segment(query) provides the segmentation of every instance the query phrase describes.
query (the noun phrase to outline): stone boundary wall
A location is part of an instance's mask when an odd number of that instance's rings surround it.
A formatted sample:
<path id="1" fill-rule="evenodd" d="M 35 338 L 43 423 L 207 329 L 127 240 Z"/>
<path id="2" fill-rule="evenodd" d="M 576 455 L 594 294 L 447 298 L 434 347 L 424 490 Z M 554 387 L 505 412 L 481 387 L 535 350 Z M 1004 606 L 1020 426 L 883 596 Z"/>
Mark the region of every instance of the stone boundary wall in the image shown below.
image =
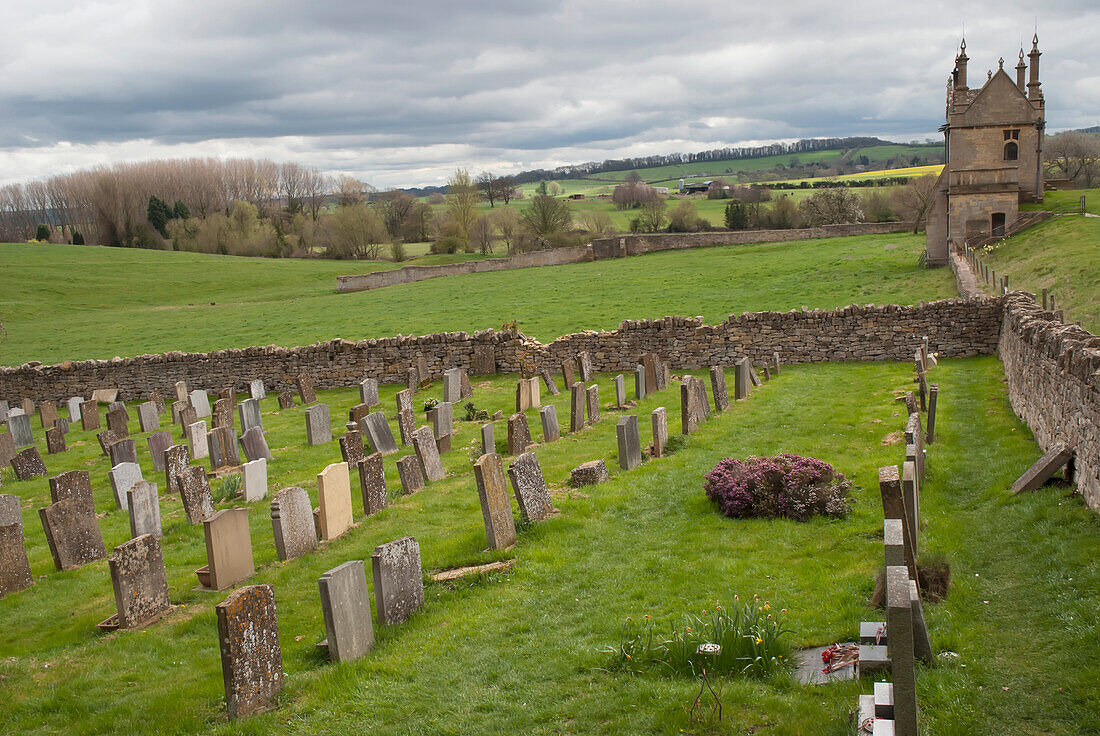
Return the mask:
<path id="1" fill-rule="evenodd" d="M 976 299 L 982 297 L 984 293 L 966 259 L 956 252 L 952 252 L 950 256 L 950 265 L 954 273 L 956 281 L 956 286 L 960 296 L 965 299 Z"/>
<path id="2" fill-rule="evenodd" d="M 1013 292 L 1004 297 L 1003 324 L 998 349 L 1008 384 L 1009 398 L 1014 411 L 1030 428 L 1044 453 L 1057 441 L 1076 451 L 1077 486 L 1087 505 L 1095 511 L 1100 511 L 1100 338 L 1077 326 L 1059 321 L 1053 312 L 1043 310 L 1030 293 Z"/>
<path id="3" fill-rule="evenodd" d="M 398 269 L 337 277 L 337 292 L 345 293 L 369 290 L 454 275 L 557 265 L 637 255 L 659 251 L 730 245 L 900 232 L 907 230 L 905 223 L 861 223 L 786 230 L 728 231 L 685 234 L 647 234 L 598 239 L 589 245 L 536 251 L 507 258 L 496 258 L 433 266 L 408 266 Z"/>
<path id="4" fill-rule="evenodd" d="M 702 318 L 667 317 L 659 320 L 624 321 L 616 331 L 575 333 L 561 337 L 547 345 L 516 332 L 479 331 L 473 335 L 463 332 L 352 341 L 338 340 L 293 348 L 270 346 L 197 353 L 169 353 L 128 358 L 0 368 L 0 398 L 14 402 L 23 397 L 60 401 L 74 395 L 88 396 L 95 388 L 117 388 L 126 400 L 144 399 L 154 389 L 169 397 L 177 380 L 186 380 L 191 387 L 216 391 L 229 386 L 243 392 L 251 379 L 262 378 L 270 391 L 292 388 L 295 376 L 308 373 L 318 388 L 346 387 L 369 375 L 383 382 L 405 382 L 407 368 L 422 354 L 426 358 L 430 375 L 439 376 L 451 366 L 473 370 L 485 357 L 500 372 L 517 372 L 524 368 L 545 367 L 557 371 L 563 358 L 588 350 L 598 371 L 630 371 L 645 352 L 659 352 L 675 369 L 693 369 L 716 364 L 730 365 L 744 354 L 760 362 L 777 351 L 784 363 L 885 360 L 909 361 L 922 336 L 929 336 L 932 349 L 943 356 L 956 357 L 993 353 L 1001 326 L 1001 301 L 995 298 L 972 301 L 957 299 L 925 303 L 915 306 L 851 306 L 835 310 L 800 310 L 735 314 L 719 325 L 705 325 Z"/>

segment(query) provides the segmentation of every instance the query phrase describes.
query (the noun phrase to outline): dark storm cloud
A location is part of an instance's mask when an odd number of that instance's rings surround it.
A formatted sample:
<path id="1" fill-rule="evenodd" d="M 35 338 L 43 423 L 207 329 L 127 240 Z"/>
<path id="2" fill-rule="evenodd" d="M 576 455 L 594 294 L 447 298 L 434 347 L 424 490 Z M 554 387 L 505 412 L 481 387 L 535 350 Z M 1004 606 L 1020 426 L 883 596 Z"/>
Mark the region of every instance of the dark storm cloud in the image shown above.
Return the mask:
<path id="1" fill-rule="evenodd" d="M 256 155 L 347 171 L 384 185 L 437 181 L 457 165 L 516 169 L 597 158 L 688 150 L 776 138 L 856 135 L 931 136 L 942 120 L 943 86 L 965 26 L 975 85 L 1003 54 L 1010 68 L 1021 41 L 1029 46 L 1035 6 L 1017 2 L 922 3 L 897 9 L 878 3 L 779 2 L 752 7 L 732 2 L 414 2 L 141 2 L 83 4 L 45 1 L 10 9 L 0 35 L 0 179 L 28 178 L 68 168 L 135 157 L 193 155 Z M 1091 35 L 1100 17 L 1094 1 L 1044 5 L 1039 20 L 1050 128 L 1096 124 L 1100 111 L 1100 51 Z"/>

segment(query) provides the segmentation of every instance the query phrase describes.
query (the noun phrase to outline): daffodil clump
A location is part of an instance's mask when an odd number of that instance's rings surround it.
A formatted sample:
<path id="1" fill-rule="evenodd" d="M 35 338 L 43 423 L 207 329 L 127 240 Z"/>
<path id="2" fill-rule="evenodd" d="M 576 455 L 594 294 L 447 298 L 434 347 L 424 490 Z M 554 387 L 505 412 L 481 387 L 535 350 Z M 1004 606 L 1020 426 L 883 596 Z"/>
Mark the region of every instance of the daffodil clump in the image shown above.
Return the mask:
<path id="1" fill-rule="evenodd" d="M 775 610 L 770 603 L 754 595 L 751 600 L 742 601 L 735 595 L 732 605 L 727 607 L 719 603 L 711 610 L 700 615 L 686 613 L 678 623 L 661 625 L 648 614 L 637 621 L 629 617 L 622 626 L 619 646 L 603 649 L 612 659 L 611 668 L 638 673 L 656 668 L 669 674 L 698 676 L 704 667 L 709 675 L 730 674 L 764 678 L 790 667 L 790 647 L 786 640 L 787 630 L 782 623 L 787 609 Z M 705 644 L 715 644 L 720 648 L 716 654 L 705 653 L 716 649 Z"/>

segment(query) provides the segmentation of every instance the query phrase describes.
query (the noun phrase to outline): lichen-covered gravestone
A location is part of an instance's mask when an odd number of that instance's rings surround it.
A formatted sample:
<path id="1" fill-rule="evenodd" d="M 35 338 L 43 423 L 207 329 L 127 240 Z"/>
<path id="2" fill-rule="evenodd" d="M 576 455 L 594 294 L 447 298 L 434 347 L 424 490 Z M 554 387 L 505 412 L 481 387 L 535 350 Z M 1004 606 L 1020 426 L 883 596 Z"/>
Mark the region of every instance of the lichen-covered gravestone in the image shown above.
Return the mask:
<path id="1" fill-rule="evenodd" d="M 575 433 L 580 431 L 585 425 L 585 396 L 583 383 L 575 382 L 570 386 L 571 394 L 570 432 Z"/>
<path id="2" fill-rule="evenodd" d="M 501 456 L 494 453 L 481 456 L 474 464 L 474 473 L 485 526 L 490 549 L 503 550 L 513 545 L 516 540 L 514 522 L 505 479 Z"/>
<path id="3" fill-rule="evenodd" d="M 578 360 L 580 376 L 580 380 L 586 383 L 593 380 L 594 371 L 592 359 L 590 353 L 586 351 L 582 351 L 578 356 Z"/>
<path id="4" fill-rule="evenodd" d="M 45 435 L 48 454 L 59 454 L 66 451 L 66 445 L 63 431 L 60 426 L 51 426 L 46 430 Z"/>
<path id="5" fill-rule="evenodd" d="M 100 418 L 98 410 L 98 404 L 93 400 L 85 401 L 80 404 L 80 414 L 82 429 L 85 431 L 95 430 L 100 428 Z"/>
<path id="6" fill-rule="evenodd" d="M 383 456 L 379 453 L 375 453 L 358 461 L 358 467 L 364 513 L 371 516 L 387 506 L 388 499 L 383 462 Z"/>
<path id="7" fill-rule="evenodd" d="M 307 374 L 300 374 L 297 379 L 297 387 L 300 400 L 305 405 L 313 404 L 317 400 L 312 380 Z"/>
<path id="8" fill-rule="evenodd" d="M 177 480 L 189 466 L 190 459 L 188 449 L 185 445 L 173 445 L 164 450 L 165 466 L 165 481 L 166 493 L 171 493 L 178 489 Z"/>
<path id="9" fill-rule="evenodd" d="M 276 548 L 278 558 L 284 561 L 298 557 L 312 551 L 317 545 L 317 532 L 308 494 L 305 490 L 299 487 L 291 487 L 280 491 L 273 496 L 270 508 Z"/>
<path id="10" fill-rule="evenodd" d="M 317 476 L 319 507 L 319 532 L 322 540 L 332 540 L 344 534 L 353 525 L 353 512 L 350 491 L 350 475 L 348 465 L 342 462 L 329 465 Z"/>
<path id="11" fill-rule="evenodd" d="M 170 431 L 158 431 L 150 435 L 147 441 L 149 452 L 152 458 L 152 462 L 154 471 L 164 471 L 166 466 L 165 459 L 165 452 L 174 442 Z"/>
<path id="12" fill-rule="evenodd" d="M 76 499 L 90 511 L 94 512 L 94 504 L 89 471 L 75 470 L 65 472 L 49 478 L 49 484 L 51 501 L 55 503 L 63 500 Z"/>
<path id="13" fill-rule="evenodd" d="M 598 385 L 594 384 L 585 388 L 585 395 L 587 410 L 587 424 L 594 424 L 600 422 L 599 392 Z"/>
<path id="14" fill-rule="evenodd" d="M 376 610 L 379 623 L 389 625 L 404 623 L 424 604 L 424 593 L 419 545 L 413 537 L 406 537 L 376 547 L 372 554 L 372 565 Z"/>
<path id="15" fill-rule="evenodd" d="M 289 391 L 283 391 L 278 396 L 278 402 L 280 410 L 284 410 L 294 408 L 295 405 L 292 393 Z"/>
<path id="16" fill-rule="evenodd" d="M 332 436 L 329 408 L 326 404 L 317 404 L 306 409 L 306 421 L 307 443 L 311 446 L 325 444 L 331 442 Z"/>
<path id="17" fill-rule="evenodd" d="M 516 455 L 523 453 L 532 444 L 529 429 L 525 413 L 517 412 L 510 417 L 508 421 L 508 448 L 509 454 Z"/>
<path id="18" fill-rule="evenodd" d="M 34 584 L 25 547 L 20 501 L 16 495 L 0 495 L 0 597 L 22 590 Z"/>
<path id="19" fill-rule="evenodd" d="M 555 405 L 550 404 L 540 408 L 540 418 L 545 444 L 560 439 L 560 433 Z"/>
<path id="20" fill-rule="evenodd" d="M 415 432 L 416 426 L 415 413 L 411 410 L 402 410 L 398 412 L 398 419 L 400 435 L 402 444 L 407 446 L 412 443 L 412 437 Z"/>
<path id="21" fill-rule="evenodd" d="M 216 427 L 233 427 L 232 400 L 224 398 L 220 398 L 213 403 L 211 422 L 211 426 Z"/>
<path id="22" fill-rule="evenodd" d="M 124 407 L 112 409 L 107 412 L 107 426 L 117 437 L 122 438 L 128 437 L 129 433 L 128 424 L 128 415 Z"/>
<path id="23" fill-rule="evenodd" d="M 104 557 L 106 553 L 100 530 L 97 523 L 94 511 L 89 509 L 86 503 L 75 497 L 57 502 L 39 510 L 40 517 L 56 568 L 61 571 L 73 569 L 87 563 Z"/>
<path id="24" fill-rule="evenodd" d="M 143 534 L 116 547 L 109 561 L 109 566 L 116 605 L 117 624 L 122 629 L 144 626 L 154 621 L 170 608 L 169 595 L 164 562 L 159 539 L 151 534 Z"/>
<path id="25" fill-rule="evenodd" d="M 541 369 L 539 374 L 547 390 L 550 395 L 559 395 L 560 391 L 557 386 L 549 369 L 545 368 Z"/>
<path id="26" fill-rule="evenodd" d="M 145 534 L 150 534 L 158 538 L 162 537 L 162 529 L 160 516 L 158 491 L 156 484 L 145 481 L 138 481 L 126 493 L 131 533 L 132 538 Z"/>
<path id="27" fill-rule="evenodd" d="M 729 403 L 724 371 L 721 366 L 713 366 L 709 369 L 713 398 L 716 412 L 724 412 L 728 407 Z"/>
<path id="28" fill-rule="evenodd" d="M 577 487 L 596 484 L 604 482 L 610 478 L 605 464 L 603 460 L 593 460 L 581 464 L 572 469 L 570 476 L 570 482 L 572 486 Z"/>
<path id="29" fill-rule="evenodd" d="M 374 637 L 364 563 L 360 560 L 351 560 L 325 572 L 318 581 L 327 638 L 327 646 L 331 661 L 346 662 L 355 660 L 369 652 L 373 648 Z"/>
<path id="30" fill-rule="evenodd" d="M 738 360 L 735 365 L 735 400 L 741 400 L 747 398 L 752 389 L 751 372 L 750 360 L 746 357 Z"/>
<path id="31" fill-rule="evenodd" d="M 419 458 L 415 455 L 408 455 L 397 460 L 397 466 L 402 489 L 405 494 L 411 494 L 424 488 L 425 484 L 422 467 Z"/>
<path id="32" fill-rule="evenodd" d="M 639 432 L 638 418 L 634 415 L 622 416 L 616 426 L 619 462 L 620 467 L 625 470 L 631 470 L 639 466 L 642 461 Z"/>
<path id="33" fill-rule="evenodd" d="M 34 477 L 48 475 L 47 469 L 37 448 L 32 446 L 24 449 L 15 454 L 9 462 L 12 467 L 18 480 L 28 480 Z"/>
<path id="34" fill-rule="evenodd" d="M 541 521 L 547 518 L 553 510 L 552 501 L 537 456 L 529 451 L 520 455 L 511 462 L 508 469 L 508 476 L 523 519 L 529 522 Z"/>
<path id="35" fill-rule="evenodd" d="M 209 483 L 204 469 L 200 466 L 190 466 L 181 472 L 177 479 L 177 489 L 180 494 L 188 522 L 194 525 L 201 523 L 213 514 L 215 510 Z"/>
<path id="36" fill-rule="evenodd" d="M 249 390 L 250 398 L 260 401 L 266 398 L 266 391 L 264 381 L 261 379 L 253 379 L 249 385 Z"/>
<path id="37" fill-rule="evenodd" d="M 283 668 L 273 587 L 266 584 L 244 587 L 231 593 L 224 601 L 216 606 L 216 614 L 228 716 L 231 720 L 254 713 L 270 704 L 283 686 Z"/>

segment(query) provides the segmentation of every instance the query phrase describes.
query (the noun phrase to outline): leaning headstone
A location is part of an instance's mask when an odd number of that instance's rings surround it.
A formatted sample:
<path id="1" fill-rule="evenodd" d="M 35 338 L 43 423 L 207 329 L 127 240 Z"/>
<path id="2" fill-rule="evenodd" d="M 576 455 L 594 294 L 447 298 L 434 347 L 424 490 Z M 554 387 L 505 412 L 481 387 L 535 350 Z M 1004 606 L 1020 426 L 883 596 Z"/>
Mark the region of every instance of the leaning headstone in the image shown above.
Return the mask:
<path id="1" fill-rule="evenodd" d="M 186 435 L 187 427 L 199 421 L 195 408 L 189 404 L 182 407 L 179 413 L 178 421 L 184 434 Z"/>
<path id="2" fill-rule="evenodd" d="M 250 461 L 263 459 L 269 462 L 273 460 L 266 438 L 259 427 L 253 427 L 245 432 L 240 439 L 240 443 L 244 450 L 246 458 Z"/>
<path id="3" fill-rule="evenodd" d="M 67 409 L 70 421 L 72 423 L 79 421 L 81 417 L 80 412 L 80 406 L 84 401 L 83 397 L 76 396 L 69 398 L 66 402 Z"/>
<path id="4" fill-rule="evenodd" d="M 573 468 L 570 474 L 570 484 L 574 487 L 578 487 L 606 482 L 609 478 L 609 474 L 603 460 L 598 460 L 588 461 Z"/>
<path id="5" fill-rule="evenodd" d="M 578 362 L 581 382 L 587 383 L 593 380 L 594 372 L 593 364 L 591 356 L 588 351 L 582 351 L 578 356 Z"/>
<path id="6" fill-rule="evenodd" d="M 293 395 L 290 391 L 283 391 L 278 396 L 278 402 L 280 410 L 284 410 L 294 408 L 295 405 Z"/>
<path id="7" fill-rule="evenodd" d="M 402 410 L 398 412 L 398 418 L 399 430 L 402 444 L 408 447 L 412 442 L 412 437 L 416 427 L 415 413 L 411 410 Z"/>
<path id="8" fill-rule="evenodd" d="M 58 418 L 57 409 L 56 404 L 52 401 L 44 401 L 39 404 L 38 409 L 41 425 L 44 430 L 54 426 Z"/>
<path id="9" fill-rule="evenodd" d="M 540 372 L 540 376 L 547 390 L 550 395 L 559 395 L 560 391 L 557 386 L 549 369 L 543 368 Z"/>
<path id="10" fill-rule="evenodd" d="M 481 426 L 481 454 L 486 454 L 495 452 L 495 425 L 492 423 L 488 423 Z"/>
<path id="11" fill-rule="evenodd" d="M 380 410 L 367 415 L 361 423 L 364 436 L 368 441 L 373 452 L 379 452 L 385 455 L 393 454 L 399 451 L 384 413 Z"/>
<path id="12" fill-rule="evenodd" d="M 197 418 L 206 418 L 211 416 L 211 408 L 208 393 L 204 390 L 195 390 L 190 392 L 189 399 L 190 403 L 195 409 Z"/>
<path id="13" fill-rule="evenodd" d="M 366 378 L 359 383 L 360 397 L 360 402 L 369 406 L 374 406 L 379 404 L 378 387 L 378 383 L 377 379 L 371 378 Z"/>
<path id="14" fill-rule="evenodd" d="M 46 437 L 47 454 L 58 454 L 66 451 L 66 445 L 64 435 L 60 426 L 53 426 L 47 429 L 45 433 Z"/>
<path id="15" fill-rule="evenodd" d="M 240 457 L 237 440 L 232 429 L 227 427 L 218 427 L 207 433 L 207 441 L 211 468 L 214 472 L 224 468 L 234 468 L 240 465 Z"/>
<path id="16" fill-rule="evenodd" d="M 494 453 L 481 456 L 474 464 L 474 473 L 490 549 L 503 550 L 513 545 L 516 540 L 514 522 L 505 479 L 501 456 Z"/>
<path id="17" fill-rule="evenodd" d="M 151 401 L 147 401 L 138 405 L 138 414 L 140 429 L 142 433 L 154 432 L 160 428 L 159 417 L 155 403 Z"/>
<path id="18" fill-rule="evenodd" d="M 379 453 L 375 453 L 369 456 L 361 458 L 357 464 L 359 476 L 364 513 L 368 515 L 373 515 L 388 505 L 388 498 L 383 461 L 383 456 Z"/>
<path id="19" fill-rule="evenodd" d="M 110 484 L 117 508 L 121 510 L 128 508 L 127 492 L 137 483 L 143 481 L 141 466 L 132 462 L 124 462 L 116 465 L 108 472 Z"/>
<path id="20" fill-rule="evenodd" d="M 751 366 L 748 358 L 746 357 L 738 360 L 735 365 L 735 400 L 739 400 L 747 398 L 752 389 L 752 383 L 750 374 Z"/>
<path id="21" fill-rule="evenodd" d="M 646 379 L 644 365 L 635 365 L 634 374 L 635 400 L 640 402 L 646 398 Z"/>
<path id="22" fill-rule="evenodd" d="M 576 361 L 572 358 L 568 358 L 561 362 L 561 369 L 564 387 L 572 387 L 576 382 Z"/>
<path id="23" fill-rule="evenodd" d="M 593 384 L 585 389 L 585 395 L 587 411 L 587 424 L 594 424 L 600 422 L 599 390 L 597 384 Z"/>
<path id="24" fill-rule="evenodd" d="M 445 473 L 431 427 L 424 426 L 417 429 L 413 436 L 413 442 L 415 451 L 425 478 L 429 482 L 443 480 Z"/>
<path id="25" fill-rule="evenodd" d="M 715 410 L 721 412 L 728 408 L 729 403 L 724 371 L 722 367 L 718 366 L 712 366 L 709 370 Z"/>
<path id="26" fill-rule="evenodd" d="M 18 480 L 28 480 L 34 477 L 49 475 L 37 447 L 31 446 L 20 451 L 9 461 Z"/>
<path id="27" fill-rule="evenodd" d="M 266 391 L 264 381 L 261 379 L 255 379 L 250 382 L 249 388 L 250 398 L 260 401 L 266 398 Z"/>
<path id="28" fill-rule="evenodd" d="M 89 471 L 79 470 L 65 472 L 49 478 L 49 486 L 51 502 L 55 503 L 64 500 L 76 499 L 90 512 L 94 513 L 94 502 Z"/>
<path id="29" fill-rule="evenodd" d="M 452 368 L 444 371 L 443 384 L 443 401 L 449 403 L 455 403 L 461 401 L 461 368 Z"/>
<path id="30" fill-rule="evenodd" d="M 237 407 L 242 433 L 254 427 L 263 429 L 263 425 L 259 402 L 257 399 L 249 398 L 240 402 Z"/>
<path id="31" fill-rule="evenodd" d="M 23 413 L 29 416 L 33 415 L 35 412 L 35 405 L 33 401 L 29 398 L 24 397 L 20 403 L 20 408 L 22 409 Z"/>
<path id="32" fill-rule="evenodd" d="M 781 368 L 780 361 L 780 357 L 778 352 L 773 352 L 772 369 L 773 374 L 777 376 L 780 374 Z"/>
<path id="33" fill-rule="evenodd" d="M 362 403 L 350 408 L 349 411 L 349 421 L 359 424 L 370 412 L 371 407 L 368 404 Z"/>
<path id="34" fill-rule="evenodd" d="M 270 509 L 277 555 L 279 560 L 286 561 L 307 554 L 316 548 L 318 543 L 315 521 L 309 498 L 308 492 L 299 487 L 289 487 L 278 492 L 272 497 Z"/>
<path id="35" fill-rule="evenodd" d="M 242 467 L 243 475 L 243 501 L 250 502 L 265 498 L 268 490 L 267 479 L 267 459 L 259 458 L 250 462 L 244 463 Z"/>
<path id="36" fill-rule="evenodd" d="M 626 397 L 625 378 L 623 374 L 617 374 L 614 379 L 614 384 L 616 408 L 621 409 L 626 406 Z"/>
<path id="37" fill-rule="evenodd" d="M 652 353 L 643 354 L 642 360 L 642 364 L 645 380 L 645 393 L 648 394 L 656 393 L 659 389 L 660 368 L 658 356 Z"/>
<path id="38" fill-rule="evenodd" d="M 553 511 L 552 501 L 537 457 L 534 453 L 528 452 L 519 455 L 509 465 L 508 476 L 523 519 L 529 522 L 537 522 L 546 519 Z"/>
<path id="39" fill-rule="evenodd" d="M 342 462 L 328 465 L 317 477 L 318 497 L 319 504 L 318 527 L 320 538 L 326 541 L 338 538 L 349 530 L 353 524 L 353 511 L 350 490 L 350 476 L 348 464 Z"/>
<path id="40" fill-rule="evenodd" d="M 128 629 L 144 626 L 155 621 L 170 608 L 169 594 L 165 567 L 159 539 L 151 534 L 142 534 L 116 547 L 109 561 L 109 567 L 116 606 L 117 624 L 119 628 Z"/>
<path id="41" fill-rule="evenodd" d="M 167 493 L 171 493 L 177 489 L 178 479 L 189 466 L 190 460 L 188 449 L 185 445 L 172 445 L 164 451 L 165 467 L 165 485 Z"/>
<path id="42" fill-rule="evenodd" d="M 414 493 L 419 490 L 423 489 L 425 485 L 425 481 L 422 468 L 419 459 L 416 455 L 408 455 L 397 460 L 397 465 L 399 476 L 403 491 L 406 495 Z"/>
<path id="43" fill-rule="evenodd" d="M 917 734 L 917 709 L 915 675 L 915 660 L 912 609 L 910 594 L 909 577 L 905 566 L 892 566 L 886 568 L 886 584 L 888 647 L 891 661 L 893 699 L 894 731 L 898 734 Z"/>
<path id="44" fill-rule="evenodd" d="M 448 437 L 453 434 L 453 404 L 445 401 L 437 404 L 428 411 L 427 417 L 433 426 L 434 436 L 437 438 Z"/>
<path id="45" fill-rule="evenodd" d="M 248 517 L 249 510 L 245 508 L 222 509 L 203 520 L 208 564 L 196 571 L 200 584 L 210 590 L 221 590 L 249 578 L 255 573 Z"/>
<path id="46" fill-rule="evenodd" d="M 515 413 L 508 419 L 508 452 L 512 455 L 517 455 L 525 452 L 532 443 L 529 428 L 525 413 Z"/>
<path id="47" fill-rule="evenodd" d="M 642 460 L 639 432 L 638 419 L 636 415 L 628 415 L 620 418 L 616 427 L 619 462 L 620 467 L 625 470 L 631 470 L 640 465 Z"/>
<path id="48" fill-rule="evenodd" d="M 365 455 L 361 432 L 358 429 L 358 425 L 349 421 L 348 425 L 349 429 L 338 441 L 343 461 L 349 465 L 349 468 L 357 467 L 359 462 Z"/>
<path id="49" fill-rule="evenodd" d="M 938 392 L 938 384 L 932 383 L 929 387 L 929 396 L 928 411 L 926 433 L 926 442 L 931 445 L 934 441 L 934 433 Z"/>
<path id="50" fill-rule="evenodd" d="M 571 385 L 570 433 L 574 433 L 579 432 L 585 425 L 585 395 L 583 383 L 576 382 Z"/>
<path id="51" fill-rule="evenodd" d="M 109 457 L 110 446 L 120 439 L 110 430 L 104 430 L 95 435 L 100 446 L 102 454 Z"/>
<path id="52" fill-rule="evenodd" d="M 165 468 L 165 452 L 173 443 L 171 432 L 163 430 L 155 432 L 148 437 L 147 442 L 149 452 L 151 456 L 154 471 L 163 471 Z"/>
<path id="53" fill-rule="evenodd" d="M 658 407 L 651 414 L 652 436 L 652 444 L 651 449 L 652 457 L 663 457 L 668 440 L 667 419 L 667 415 L 665 407 Z"/>
<path id="54" fill-rule="evenodd" d="M 283 668 L 273 588 L 268 584 L 247 586 L 233 592 L 221 603 L 216 606 L 219 642 L 228 716 L 232 720 L 258 711 L 271 704 L 283 685 Z"/>
<path id="55" fill-rule="evenodd" d="M 540 409 L 540 417 L 545 444 L 560 439 L 560 433 L 555 405 L 549 404 Z"/>
<path id="56" fill-rule="evenodd" d="M 190 466 L 181 473 L 177 480 L 177 489 L 180 495 L 188 522 L 193 525 L 201 523 L 215 512 L 211 489 L 204 469 L 200 466 Z"/>
<path id="57" fill-rule="evenodd" d="M 209 445 L 207 437 L 207 426 L 205 420 L 198 420 L 194 423 L 186 426 L 185 438 L 190 450 L 190 454 L 193 459 L 200 459 L 210 457 Z"/>
<path id="58" fill-rule="evenodd" d="M 145 481 L 138 481 L 126 493 L 129 516 L 131 536 L 135 537 L 145 534 L 150 534 L 158 538 L 162 536 L 158 491 L 156 484 Z"/>
<path id="59" fill-rule="evenodd" d="M 25 414 L 9 414 L 8 419 L 8 432 L 10 433 L 16 448 L 26 447 L 34 444 L 34 439 L 31 427 L 31 420 L 29 415 Z"/>
<path id="60" fill-rule="evenodd" d="M 90 400 L 80 403 L 80 416 L 83 431 L 89 431 L 101 428 L 97 402 Z"/>
<path id="61" fill-rule="evenodd" d="M 16 454 L 16 449 L 10 433 L 0 433 L 0 468 L 9 464 Z"/>
<path id="62" fill-rule="evenodd" d="M 351 560 L 325 572 L 318 581 L 329 655 L 331 660 L 337 662 L 348 662 L 362 657 L 373 648 L 374 639 L 368 591 L 363 560 Z"/>
<path id="63" fill-rule="evenodd" d="M 94 512 L 78 499 L 73 498 L 57 502 L 39 510 L 39 514 L 55 566 L 59 571 L 70 570 L 105 556 L 106 552 Z"/>
<path id="64" fill-rule="evenodd" d="M 400 391 L 398 391 L 395 397 L 397 409 L 398 412 L 405 410 L 416 412 L 413 401 L 413 391 L 406 388 Z"/>
<path id="65" fill-rule="evenodd" d="M 224 398 L 220 398 L 214 402 L 212 409 L 211 422 L 211 427 L 233 427 L 233 421 L 232 404 L 231 400 Z"/>
<path id="66" fill-rule="evenodd" d="M 706 387 L 706 382 L 698 378 L 692 377 L 691 384 L 694 399 L 699 415 L 705 419 L 709 419 L 711 414 L 710 403 Z"/>
<path id="67" fill-rule="evenodd" d="M 423 581 L 419 546 L 414 537 L 406 537 L 377 546 L 372 553 L 372 567 L 377 619 L 381 625 L 391 625 L 404 623 L 423 606 L 424 598 Z"/>
<path id="68" fill-rule="evenodd" d="M 306 423 L 307 443 L 311 446 L 326 444 L 332 441 L 331 424 L 328 405 L 324 404 L 316 404 L 306 409 Z"/>
<path id="69" fill-rule="evenodd" d="M 473 393 L 473 389 L 468 375 L 466 371 L 462 371 L 460 375 L 460 398 L 464 400 L 472 397 Z"/>
<path id="70" fill-rule="evenodd" d="M 0 495 L 0 598 L 28 587 L 34 583 L 26 552 L 19 496 L 12 495 Z"/>
<path id="71" fill-rule="evenodd" d="M 191 408 L 193 411 L 193 407 L 190 407 L 189 403 L 182 401 L 176 401 L 171 404 L 172 424 L 180 424 L 182 414 L 185 408 Z"/>
<path id="72" fill-rule="evenodd" d="M 1058 471 L 1066 466 L 1074 457 L 1074 451 L 1061 442 L 1056 442 L 1031 466 L 1015 481 L 1010 489 L 1010 493 L 1017 494 L 1037 490 L 1052 477 Z"/>
<path id="73" fill-rule="evenodd" d="M 124 439 L 112 443 L 109 447 L 109 456 L 112 467 L 123 462 L 137 462 L 136 444 L 133 439 Z"/>
<path id="74" fill-rule="evenodd" d="M 299 397 L 303 405 L 308 405 L 313 403 L 317 400 L 312 379 L 307 374 L 302 374 L 297 377 L 297 386 Z"/>
<path id="75" fill-rule="evenodd" d="M 920 523 L 919 500 L 919 483 L 915 463 L 907 460 L 902 467 L 902 486 L 903 502 L 909 528 L 912 536 L 913 550 L 914 556 L 919 555 L 919 535 Z"/>
<path id="76" fill-rule="evenodd" d="M 897 519 L 901 521 L 903 527 L 905 564 L 912 578 L 918 581 L 913 539 L 914 532 L 909 525 L 909 516 L 906 512 L 900 474 L 897 466 L 885 466 L 879 468 L 879 475 L 880 493 L 883 505 L 884 519 Z"/>

